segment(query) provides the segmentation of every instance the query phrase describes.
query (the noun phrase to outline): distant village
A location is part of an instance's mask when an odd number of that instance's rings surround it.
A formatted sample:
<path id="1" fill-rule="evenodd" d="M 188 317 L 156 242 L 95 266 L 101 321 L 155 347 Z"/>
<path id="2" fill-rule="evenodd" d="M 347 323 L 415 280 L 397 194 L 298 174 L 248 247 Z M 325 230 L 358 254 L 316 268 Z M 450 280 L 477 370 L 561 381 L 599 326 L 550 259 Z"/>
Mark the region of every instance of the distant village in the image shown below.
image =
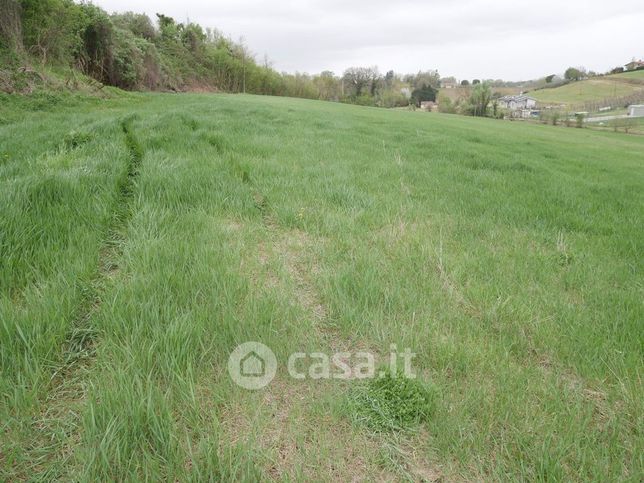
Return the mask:
<path id="1" fill-rule="evenodd" d="M 498 90 L 493 88 L 494 92 L 491 101 L 495 109 L 502 110 L 503 117 L 511 119 L 540 119 L 544 109 L 551 110 L 572 107 L 559 104 L 540 102 L 537 98 L 530 96 L 527 91 L 521 91 L 517 94 L 501 95 Z M 560 87 L 570 82 L 640 70 L 644 70 L 644 60 L 633 60 L 604 74 L 588 73 L 580 69 L 580 75 L 573 79 L 559 77 L 555 75 L 546 77 L 546 84 L 535 89 L 543 89 Z M 440 89 L 453 90 L 469 90 L 481 81 L 475 80 L 471 83 L 466 80 L 459 81 L 452 77 L 441 79 Z M 636 103 L 632 104 L 628 103 L 625 113 L 610 118 L 625 117 L 644 117 L 644 104 Z M 425 111 L 440 111 L 439 99 L 432 101 L 422 101 L 419 107 Z M 606 99 L 603 105 L 593 109 L 600 113 L 608 113 L 618 106 L 611 105 L 611 99 Z M 571 116 L 589 116 L 589 111 L 574 111 L 567 114 Z M 615 99 L 615 104 L 623 104 L 623 99 Z M 640 102 L 644 102 L 644 89 L 641 94 Z"/>

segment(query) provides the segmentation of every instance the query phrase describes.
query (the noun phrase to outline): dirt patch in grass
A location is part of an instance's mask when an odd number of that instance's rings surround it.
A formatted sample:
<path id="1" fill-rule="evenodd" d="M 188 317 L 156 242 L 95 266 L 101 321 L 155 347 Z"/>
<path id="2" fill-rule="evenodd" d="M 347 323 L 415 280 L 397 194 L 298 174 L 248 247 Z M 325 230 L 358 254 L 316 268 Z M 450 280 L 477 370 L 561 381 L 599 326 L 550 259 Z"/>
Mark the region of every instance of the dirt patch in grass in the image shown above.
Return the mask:
<path id="1" fill-rule="evenodd" d="M 280 281 L 278 275 L 270 263 L 271 258 L 270 249 L 265 242 L 260 242 L 257 247 L 257 257 L 259 264 L 259 273 L 252 273 L 251 278 L 253 285 L 259 289 L 260 291 L 264 289 L 274 289 L 280 285 Z"/>
<path id="2" fill-rule="evenodd" d="M 221 408 L 219 417 L 226 445 L 253 447 L 264 456 L 262 465 L 266 476 L 274 480 L 293 479 L 308 479 L 328 481 L 395 481 L 395 475 L 387 473 L 372 456 L 378 454 L 378 442 L 345 420 L 322 411 L 313 411 L 312 406 L 324 396 L 334 393 L 341 399 L 343 388 L 340 384 L 324 381 L 300 381 L 292 379 L 286 374 L 280 374 L 260 393 L 243 393 L 242 399 Z M 266 219 L 274 220 L 270 213 L 265 213 L 264 219 L 268 232 L 266 238 L 258 243 L 254 259 L 243 264 L 251 268 L 248 274 L 257 290 L 278 290 L 286 295 L 308 315 L 320 346 L 330 353 L 348 351 L 371 350 L 364 341 L 358 345 L 337 333 L 329 322 L 329 311 L 315 281 L 320 271 L 315 255 L 317 247 L 324 242 L 301 230 L 280 230 L 274 222 L 266 223 Z"/>
<path id="3" fill-rule="evenodd" d="M 314 244 L 319 242 L 303 231 L 297 230 L 292 230 L 283 234 L 274 242 L 273 251 L 294 283 L 297 301 L 311 314 L 318 323 L 327 319 L 328 311 L 312 280 L 320 272 L 317 263 L 311 259 Z"/>
<path id="4" fill-rule="evenodd" d="M 382 467 L 374 456 L 378 454 L 379 442 L 367 434 L 357 430 L 346 421 L 329 414 L 314 410 L 312 404 L 331 389 L 325 384 L 320 384 L 313 381 L 296 381 L 283 376 L 276 378 L 261 394 L 248 394 L 245 400 L 223 408 L 220 418 L 225 437 L 226 444 L 252 447 L 262 455 L 262 466 L 266 477 L 275 480 L 302 479 L 320 481 L 396 481 L 395 475 Z"/>

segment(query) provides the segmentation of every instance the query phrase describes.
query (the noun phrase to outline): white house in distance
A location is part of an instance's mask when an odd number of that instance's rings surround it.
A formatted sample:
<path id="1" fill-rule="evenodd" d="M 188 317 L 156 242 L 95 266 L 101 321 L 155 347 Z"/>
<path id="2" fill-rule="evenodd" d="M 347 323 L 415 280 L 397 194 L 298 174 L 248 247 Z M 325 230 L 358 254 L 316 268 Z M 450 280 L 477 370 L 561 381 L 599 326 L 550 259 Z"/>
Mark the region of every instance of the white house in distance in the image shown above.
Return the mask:
<path id="1" fill-rule="evenodd" d="M 498 101 L 499 107 L 506 109 L 515 110 L 531 109 L 536 108 L 537 100 L 531 97 L 521 94 L 523 95 L 507 96 L 501 97 Z"/>
<path id="2" fill-rule="evenodd" d="M 644 105 L 630 105 L 628 108 L 628 115 L 632 117 L 644 117 Z"/>
<path id="3" fill-rule="evenodd" d="M 441 86 L 442 88 L 451 89 L 457 88 L 459 85 L 456 79 L 450 78 L 444 78 L 440 80 Z"/>
<path id="4" fill-rule="evenodd" d="M 634 58 L 634 60 L 630 62 L 625 65 L 625 69 L 628 71 L 631 71 L 639 69 L 644 68 L 644 61 L 640 60 L 635 60 Z"/>

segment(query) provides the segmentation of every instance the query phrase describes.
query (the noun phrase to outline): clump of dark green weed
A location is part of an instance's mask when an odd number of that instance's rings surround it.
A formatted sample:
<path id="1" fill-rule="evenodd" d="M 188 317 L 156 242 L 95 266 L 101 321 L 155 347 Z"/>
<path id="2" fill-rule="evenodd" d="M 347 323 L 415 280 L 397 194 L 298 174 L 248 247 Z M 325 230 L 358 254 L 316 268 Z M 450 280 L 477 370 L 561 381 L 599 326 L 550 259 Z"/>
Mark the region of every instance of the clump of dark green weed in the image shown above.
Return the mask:
<path id="1" fill-rule="evenodd" d="M 91 132 L 84 131 L 80 131 L 72 130 L 64 136 L 63 140 L 63 144 L 64 148 L 69 149 L 74 149 L 80 146 L 89 142 L 94 138 Z"/>
<path id="2" fill-rule="evenodd" d="M 349 394 L 348 403 L 349 415 L 354 422 L 364 425 L 377 432 L 394 431 L 411 429 L 428 420 L 432 413 L 435 405 L 435 390 L 418 379 L 411 379 L 402 375 L 393 374 L 389 371 L 384 371 L 382 376 L 372 379 L 366 384 L 358 386 Z"/>
<path id="3" fill-rule="evenodd" d="M 198 129 L 199 125 L 197 121 L 193 118 L 186 115 L 182 115 L 180 118 L 184 125 L 188 127 L 190 130 L 195 131 Z"/>
<path id="4" fill-rule="evenodd" d="M 206 138 L 206 141 L 215 149 L 217 153 L 221 154 L 228 150 L 226 139 L 222 135 L 218 133 L 209 134 Z"/>

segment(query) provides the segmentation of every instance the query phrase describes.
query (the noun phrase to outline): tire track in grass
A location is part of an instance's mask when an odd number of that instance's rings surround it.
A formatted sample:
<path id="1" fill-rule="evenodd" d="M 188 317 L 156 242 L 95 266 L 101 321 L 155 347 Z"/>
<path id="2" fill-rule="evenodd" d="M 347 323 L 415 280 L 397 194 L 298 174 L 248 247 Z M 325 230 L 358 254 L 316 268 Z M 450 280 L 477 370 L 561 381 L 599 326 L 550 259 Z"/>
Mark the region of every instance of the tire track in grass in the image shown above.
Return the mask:
<path id="1" fill-rule="evenodd" d="M 279 223 L 272 211 L 267 200 L 258 189 L 253 188 L 253 198 L 256 206 L 262 215 L 263 223 L 269 232 L 270 242 L 274 250 L 268 250 L 264 244 L 260 242 L 259 251 L 260 262 L 264 265 L 268 262 L 269 256 L 268 251 L 277 251 L 280 255 L 280 263 L 285 268 L 289 278 L 293 281 L 299 305 L 313 316 L 317 328 L 328 341 L 329 336 L 339 337 L 332 328 L 328 326 L 328 311 L 318 291 L 312 283 L 309 271 L 302 264 L 302 252 L 311 248 L 312 241 L 307 233 L 297 229 L 286 232 L 280 228 Z"/>
<path id="2" fill-rule="evenodd" d="M 358 429 L 327 416 L 323 422 L 292 416 L 293 407 L 300 403 L 320 398 L 323 392 L 337 392 L 328 384 L 320 384 L 313 388 L 302 382 L 297 383 L 276 378 L 264 393 L 263 403 L 273 418 L 264 429 L 260 441 L 277 450 L 277 456 L 267 468 L 268 477 L 275 480 L 292 477 L 298 462 L 305 465 L 299 470 L 311 480 L 319 476 L 318 470 L 328 475 L 330 479 L 361 481 L 373 479 L 387 481 L 403 479 L 411 481 L 441 481 L 443 477 L 440 469 L 417 453 L 412 435 L 381 435 Z M 288 277 L 293 284 L 293 294 L 301 308 L 312 318 L 314 330 L 320 341 L 331 353 L 350 352 L 371 352 L 381 363 L 386 357 L 367 343 L 348 338 L 332 325 L 331 314 L 314 282 L 318 270 L 315 260 L 307 262 L 306 255 L 314 248 L 315 240 L 306 232 L 296 229 L 283 230 L 267 199 L 257 188 L 253 187 L 252 191 L 255 204 L 269 233 L 267 238 L 270 248 L 261 241 L 258 250 L 261 264 L 265 266 L 271 256 L 277 256 Z M 328 468 L 318 466 L 321 461 L 314 448 L 298 443 L 289 432 L 289 425 L 297 432 L 304 431 L 313 442 L 318 435 L 328 433 L 329 441 L 341 441 L 340 445 L 334 444 L 324 462 L 330 464 Z M 312 456 L 317 462 L 315 472 L 308 474 Z M 441 262 L 442 281 L 448 284 L 449 278 Z M 389 464 L 385 465 L 373 459 L 374 454 L 387 460 Z M 470 305 L 457 291 L 459 303 Z M 348 388 L 345 384 L 338 393 L 339 397 Z M 275 276 L 271 274 L 272 284 L 279 284 Z M 383 448 L 387 448 L 383 456 Z"/>
<path id="3" fill-rule="evenodd" d="M 82 288 L 83 296 L 70 326 L 69 332 L 63 345 L 63 361 L 51 377 L 49 394 L 42 403 L 40 412 L 33 424 L 38 436 L 27 451 L 30 462 L 34 462 L 29 470 L 46 478 L 59 478 L 73 452 L 73 447 L 79 434 L 80 420 L 88 388 L 87 378 L 94 360 L 97 332 L 90 326 L 90 321 L 100 308 L 106 287 L 119 274 L 119 263 L 126 240 L 123 232 L 133 214 L 131 203 L 136 187 L 136 181 L 144 155 L 144 150 L 136 136 L 133 124 L 137 117 L 129 116 L 120 122 L 128 155 L 127 166 L 117 182 L 114 209 L 99 253 L 96 273 L 86 286 Z"/>
<path id="4" fill-rule="evenodd" d="M 85 295 L 72 325 L 71 333 L 67 340 L 66 349 L 67 356 L 65 365 L 72 365 L 74 360 L 91 357 L 94 352 L 92 348 L 95 334 L 88 324 L 91 318 L 100 307 L 102 297 L 106 282 L 116 276 L 119 270 L 118 260 L 122 254 L 122 248 L 125 242 L 122 232 L 132 215 L 130 201 L 134 193 L 135 183 L 144 154 L 143 149 L 137 139 L 132 125 L 135 118 L 131 116 L 121 121 L 121 126 L 125 139 L 125 144 L 128 151 L 128 162 L 124 175 L 118 179 L 115 206 L 109 226 L 99 254 L 97 273 L 85 291 Z"/>
<path id="5" fill-rule="evenodd" d="M 394 476 L 387 469 L 378 467 L 373 460 L 381 442 L 352 427 L 347 421 L 339 420 L 328 414 L 323 416 L 309 412 L 308 407 L 331 389 L 327 384 L 310 384 L 305 381 L 293 381 L 279 374 L 260 396 L 265 418 L 257 419 L 257 414 L 248 414 L 240 404 L 223 414 L 224 425 L 233 445 L 243 443 L 245 438 L 260 444 L 261 454 L 268 455 L 263 466 L 267 478 L 273 480 L 289 479 L 304 475 L 313 479 L 323 474 L 330 480 L 362 481 L 372 479 L 394 480 Z M 282 227 L 269 202 L 245 171 L 242 180 L 250 185 L 250 191 L 256 208 L 261 216 L 261 222 L 267 232 L 265 239 L 257 244 L 257 257 L 264 273 L 252 275 L 253 279 L 264 278 L 266 288 L 282 287 L 291 295 L 312 323 L 313 332 L 321 345 L 331 352 L 368 349 L 363 347 L 357 348 L 354 341 L 346 339 L 330 322 L 330 312 L 314 282 L 317 271 L 315 260 L 307 260 L 316 242 L 309 234 L 301 230 Z M 276 261 L 283 270 L 282 275 L 268 271 L 271 261 Z M 260 434 L 256 440 L 252 434 Z"/>
<path id="6" fill-rule="evenodd" d="M 412 442 L 405 438 L 399 441 L 355 427 L 349 420 L 338 416 L 321 400 L 342 398 L 350 383 L 324 382 L 293 381 L 279 371 L 277 377 L 263 391 L 260 397 L 260 413 L 253 410 L 257 401 L 237 401 L 233 404 L 224 406 L 219 416 L 225 436 L 222 448 L 256 446 L 262 460 L 259 464 L 266 478 L 273 480 L 296 478 L 349 481 L 395 481 L 402 478 L 419 481 L 437 481 L 441 475 L 417 454 Z M 322 350 L 331 353 L 364 351 L 374 353 L 379 360 L 385 357 L 364 341 L 349 337 L 333 324 L 333 316 L 315 282 L 319 271 L 315 256 L 316 245 L 320 240 L 305 231 L 282 225 L 268 199 L 246 169 L 234 164 L 232 168 L 236 176 L 247 185 L 266 235 L 255 246 L 257 267 L 249 273 L 253 285 L 261 291 L 276 289 L 290 298 L 300 307 L 302 316 L 310 323 L 312 335 Z M 397 450 L 387 455 L 388 465 L 382 464 L 382 447 L 386 443 Z"/>

